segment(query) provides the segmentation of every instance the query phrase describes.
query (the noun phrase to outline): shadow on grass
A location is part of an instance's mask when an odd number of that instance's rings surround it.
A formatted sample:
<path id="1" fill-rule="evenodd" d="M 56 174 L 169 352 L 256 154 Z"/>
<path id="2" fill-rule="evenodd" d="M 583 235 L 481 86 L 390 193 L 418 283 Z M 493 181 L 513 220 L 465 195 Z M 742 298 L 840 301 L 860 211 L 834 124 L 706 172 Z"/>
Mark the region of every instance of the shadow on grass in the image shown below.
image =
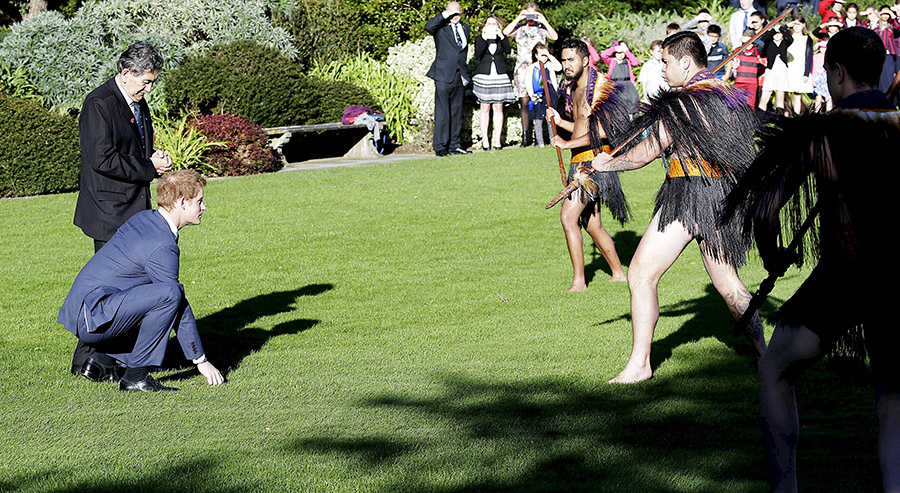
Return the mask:
<path id="1" fill-rule="evenodd" d="M 374 478 L 380 491 L 766 491 L 770 489 L 759 424 L 756 379 L 743 360 L 722 346 L 708 341 L 699 349 L 685 350 L 683 356 L 695 363 L 672 378 L 659 378 L 638 386 L 616 386 L 601 384 L 579 384 L 557 377 L 501 382 L 491 378 L 456 374 L 444 375 L 438 390 L 417 392 L 385 392 L 357 401 L 357 406 L 377 420 L 390 419 L 396 427 L 390 432 L 362 427 L 358 432 L 325 430 L 317 437 L 288 439 L 280 448 L 301 455 L 314 454 L 358 477 Z M 837 416 L 824 418 L 824 425 L 804 430 L 813 448 L 801 448 L 801 482 L 812 491 L 875 491 L 878 487 L 878 469 L 874 443 L 877 430 L 872 419 L 862 419 L 867 411 L 849 404 L 848 396 L 822 398 L 815 392 L 804 392 L 802 400 L 807 406 L 833 410 Z M 824 371 L 817 370 L 811 387 Z"/>
<path id="2" fill-rule="evenodd" d="M 628 266 L 642 237 L 631 231 L 620 231 L 613 238 L 617 253 L 623 266 Z M 600 271 L 607 273 L 607 278 L 612 275 L 612 271 L 596 245 L 592 241 L 592 245 L 589 262 L 586 258 L 585 273 L 586 284 L 590 285 L 596 273 Z M 586 238 L 591 238 L 590 237 L 585 233 Z"/>
<path id="3" fill-rule="evenodd" d="M 262 318 L 291 311 L 298 298 L 306 296 L 314 296 L 333 289 L 333 284 L 311 284 L 299 289 L 274 292 L 257 296 L 241 301 L 233 306 L 203 317 L 197 321 L 205 349 L 216 366 L 225 376 L 238 367 L 244 358 L 263 347 L 269 339 L 280 335 L 300 333 L 316 325 L 320 321 L 308 319 L 299 319 L 281 323 L 269 330 L 260 329 L 251 325 Z M 164 377 L 163 380 L 181 380 L 195 376 L 195 367 L 186 365 L 179 345 L 174 340 L 168 347 L 164 366 L 168 368 L 184 368 L 184 371 Z"/>

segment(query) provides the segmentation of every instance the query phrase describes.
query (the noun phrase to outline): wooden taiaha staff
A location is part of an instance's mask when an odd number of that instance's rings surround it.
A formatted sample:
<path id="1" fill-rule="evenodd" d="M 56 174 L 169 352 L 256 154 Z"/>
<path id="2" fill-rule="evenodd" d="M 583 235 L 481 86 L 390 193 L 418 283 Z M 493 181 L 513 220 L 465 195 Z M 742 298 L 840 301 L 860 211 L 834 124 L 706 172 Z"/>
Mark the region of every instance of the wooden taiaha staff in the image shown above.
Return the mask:
<path id="1" fill-rule="evenodd" d="M 545 104 L 546 104 L 549 109 L 551 99 L 543 62 L 538 57 L 540 72 Z M 564 187 L 567 186 L 567 171 L 564 164 L 561 153 L 561 148 L 554 146 L 556 149 L 560 170 L 562 183 Z M 557 131 L 555 122 L 553 118 L 549 118 L 551 134 L 551 138 L 557 136 Z"/>
<path id="2" fill-rule="evenodd" d="M 770 22 L 745 43 L 735 50 L 711 71 L 714 73 L 731 61 L 766 32 L 792 12 L 793 8 L 787 8 L 783 13 Z M 548 203 L 545 209 L 550 209 L 562 200 L 569 196 L 577 187 L 573 187 L 569 183 L 555 198 Z M 636 132 L 610 152 L 610 156 L 614 157 L 620 153 L 629 143 L 646 131 L 648 127 L 645 127 Z M 895 82 L 900 86 L 900 80 L 895 78 Z M 560 164 L 562 162 L 560 157 Z"/>

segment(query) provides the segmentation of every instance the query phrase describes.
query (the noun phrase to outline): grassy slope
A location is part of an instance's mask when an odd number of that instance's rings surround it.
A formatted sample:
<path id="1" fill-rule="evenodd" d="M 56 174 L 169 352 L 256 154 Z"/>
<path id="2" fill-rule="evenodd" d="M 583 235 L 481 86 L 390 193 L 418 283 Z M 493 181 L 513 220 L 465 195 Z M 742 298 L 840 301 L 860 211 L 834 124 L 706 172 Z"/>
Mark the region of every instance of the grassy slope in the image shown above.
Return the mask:
<path id="1" fill-rule="evenodd" d="M 229 386 L 211 389 L 190 369 L 163 375 L 183 391 L 167 395 L 130 395 L 65 374 L 75 338 L 55 323 L 56 311 L 92 246 L 71 222 L 75 194 L 1 202 L 0 328 L 0 489 L 83 491 L 96 490 L 242 491 L 253 490 L 542 490 L 765 491 L 767 474 L 758 427 L 757 383 L 742 341 L 729 336 L 729 314 L 703 272 L 696 246 L 690 245 L 660 284 L 661 317 L 654 344 L 657 377 L 641 386 L 605 386 L 627 359 L 631 341 L 627 285 L 603 283 L 609 269 L 598 253 L 587 247 L 589 289 L 581 294 L 564 293 L 572 274 L 557 213 L 542 208 L 560 187 L 553 151 L 530 149 L 355 168 L 278 174 L 210 182 L 203 225 L 182 231 L 182 276 L 212 362 L 228 370 Z M 875 423 L 867 387 L 842 385 L 820 366 L 804 382 L 798 391 L 804 427 L 800 463 L 802 485 L 869 491 L 876 486 Z M 662 171 L 653 165 L 622 177 L 636 217 L 629 225 L 608 224 L 626 266 L 649 219 Z M 794 271 L 776 287 L 773 300 L 785 300 L 803 278 Z M 765 273 L 754 258 L 740 275 L 753 290 Z"/>

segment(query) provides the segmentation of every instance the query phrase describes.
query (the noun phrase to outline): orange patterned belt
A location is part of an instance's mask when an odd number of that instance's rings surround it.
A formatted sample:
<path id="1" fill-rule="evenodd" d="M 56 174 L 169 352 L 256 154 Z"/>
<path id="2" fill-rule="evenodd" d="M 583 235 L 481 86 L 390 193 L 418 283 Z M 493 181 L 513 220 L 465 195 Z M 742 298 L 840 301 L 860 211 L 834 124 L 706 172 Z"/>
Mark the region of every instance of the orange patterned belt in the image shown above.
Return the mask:
<path id="1" fill-rule="evenodd" d="M 704 175 L 710 177 L 717 178 L 721 178 L 721 172 L 713 167 L 706 161 L 702 159 L 697 159 L 687 158 L 682 167 L 681 162 L 678 158 L 671 158 L 669 164 L 668 177 L 700 176 Z M 701 168 L 704 170 L 701 175 Z"/>
<path id="2" fill-rule="evenodd" d="M 580 163 L 588 161 L 592 161 L 598 153 L 594 149 L 590 149 L 582 152 L 572 156 L 570 160 L 571 163 Z M 604 145 L 601 147 L 601 151 L 608 154 L 611 153 L 611 147 L 608 145 Z"/>

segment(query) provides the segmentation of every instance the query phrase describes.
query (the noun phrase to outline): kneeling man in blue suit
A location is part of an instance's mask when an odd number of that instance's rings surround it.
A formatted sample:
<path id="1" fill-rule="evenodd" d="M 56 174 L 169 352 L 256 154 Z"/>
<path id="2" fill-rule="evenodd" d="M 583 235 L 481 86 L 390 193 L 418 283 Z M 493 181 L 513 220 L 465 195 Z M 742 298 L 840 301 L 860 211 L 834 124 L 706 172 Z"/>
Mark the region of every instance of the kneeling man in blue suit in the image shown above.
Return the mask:
<path id="1" fill-rule="evenodd" d="M 176 331 L 178 341 L 186 358 L 191 360 L 210 385 L 224 384 L 224 377 L 207 359 L 201 342 L 193 313 L 185 297 L 183 285 L 179 281 L 179 248 L 177 244 L 178 231 L 184 226 L 199 224 L 206 207 L 203 200 L 204 177 L 194 171 L 180 170 L 163 175 L 157 187 L 157 202 L 160 209 L 140 211 L 122 225 L 111 239 L 90 260 L 78 275 L 58 315 L 58 321 L 81 341 L 97 351 L 83 366 L 82 375 L 93 381 L 119 381 L 120 389 L 126 391 L 165 391 L 178 389 L 164 386 L 149 374 L 149 368 L 161 366 L 171 331 Z M 125 366 L 124 375 L 117 372 L 117 365 Z"/>

